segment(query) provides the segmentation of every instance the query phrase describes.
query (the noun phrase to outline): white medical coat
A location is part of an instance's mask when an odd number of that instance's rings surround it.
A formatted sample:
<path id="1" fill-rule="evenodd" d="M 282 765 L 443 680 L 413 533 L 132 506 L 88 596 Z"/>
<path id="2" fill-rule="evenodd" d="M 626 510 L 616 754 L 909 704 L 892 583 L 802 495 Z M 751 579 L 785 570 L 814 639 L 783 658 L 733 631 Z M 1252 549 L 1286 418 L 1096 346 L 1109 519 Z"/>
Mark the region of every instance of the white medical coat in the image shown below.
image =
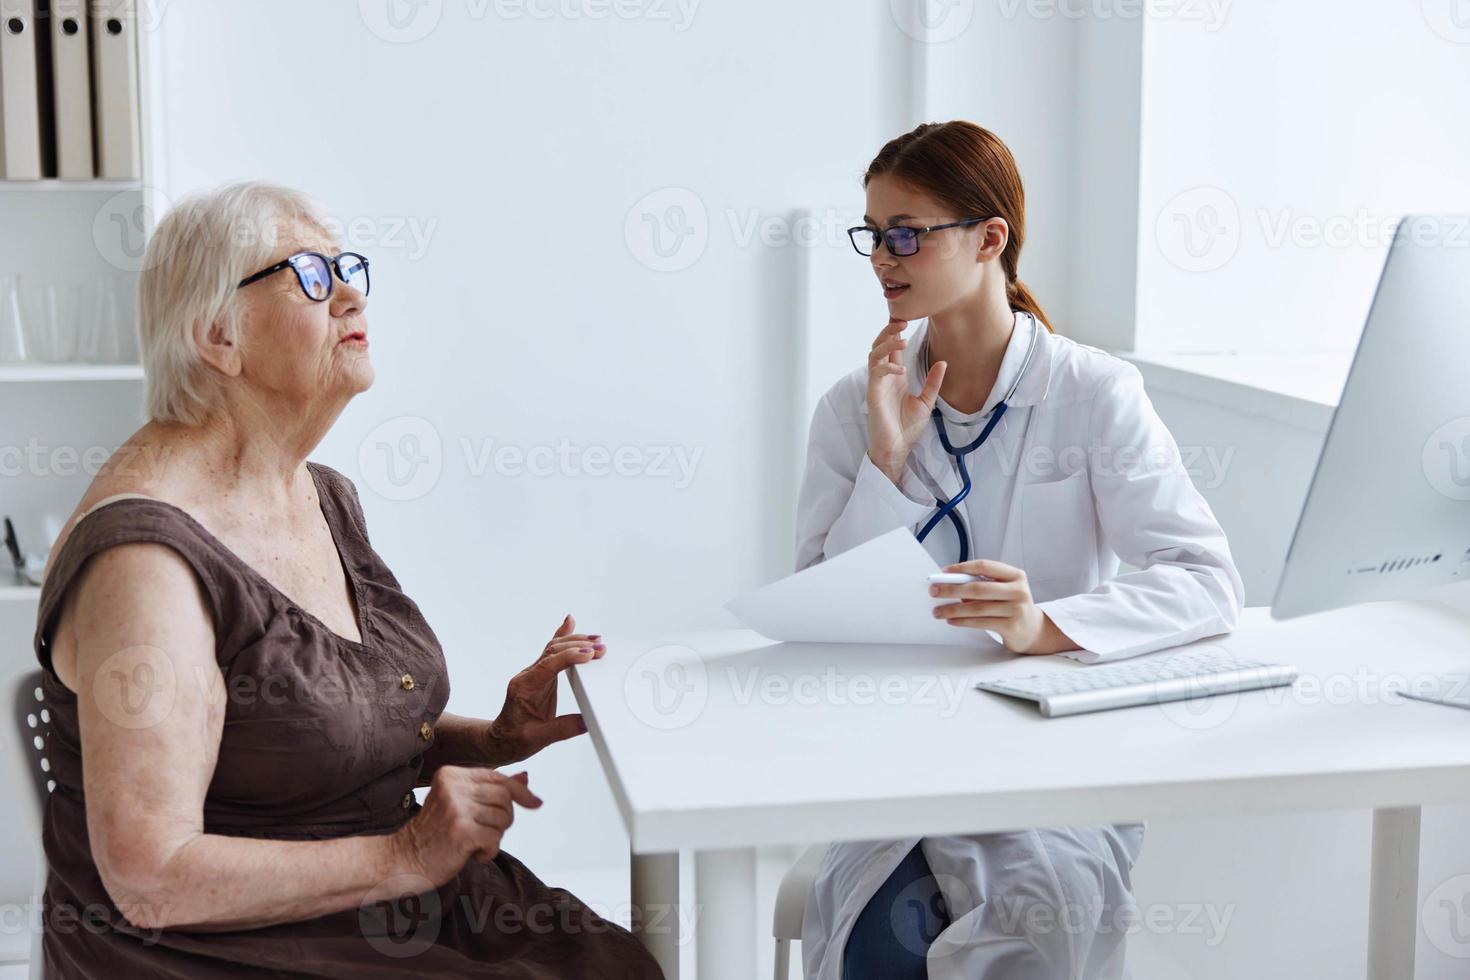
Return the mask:
<path id="1" fill-rule="evenodd" d="M 968 444 L 1016 379 L 1034 334 L 1037 346 L 1004 415 L 985 444 L 966 460 L 974 488 L 960 507 L 972 537 L 971 558 L 994 558 L 1024 570 L 1037 606 L 1082 650 L 1070 656 L 1088 662 L 1122 659 L 1230 631 L 1238 620 L 1245 592 L 1218 521 L 1192 481 L 1173 438 L 1151 405 L 1136 367 L 1106 352 L 1051 333 L 1028 314 L 1019 313 L 998 376 L 981 413 L 963 417 L 941 401 L 953 446 Z M 1130 873 L 1143 839 L 1142 824 L 1031 830 L 925 840 L 922 845 L 954 920 L 929 950 L 929 977 L 1009 980 L 1098 979 L 1124 977 L 1124 942 L 1132 898 Z M 901 526 L 918 530 L 935 511 L 936 492 L 949 500 L 963 485 L 931 423 L 908 459 L 901 486 L 895 486 L 868 458 L 865 366 L 834 384 L 815 409 L 798 509 L 797 568 L 804 568 Z M 802 940 L 806 975 L 815 980 L 839 980 L 846 938 L 858 913 L 917 840 L 836 843 L 829 849 L 806 907 Z M 946 518 L 923 542 L 940 566 L 958 561 L 957 532 Z M 917 395 L 924 380 L 917 362 L 928 322 L 918 324 L 904 353 L 909 387 Z M 1122 560 L 1138 569 L 1118 575 Z"/>

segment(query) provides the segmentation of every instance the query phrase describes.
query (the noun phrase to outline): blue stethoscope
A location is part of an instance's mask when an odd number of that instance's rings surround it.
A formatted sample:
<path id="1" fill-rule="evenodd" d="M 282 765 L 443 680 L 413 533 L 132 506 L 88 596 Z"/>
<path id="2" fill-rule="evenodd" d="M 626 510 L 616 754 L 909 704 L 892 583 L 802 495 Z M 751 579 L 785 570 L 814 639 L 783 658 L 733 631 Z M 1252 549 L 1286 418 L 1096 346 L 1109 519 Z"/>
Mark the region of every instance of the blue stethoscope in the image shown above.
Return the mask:
<path id="1" fill-rule="evenodd" d="M 970 493 L 973 485 L 966 463 L 966 457 L 983 446 L 993 430 L 1007 411 L 1009 398 L 1013 397 L 1031 361 L 1038 340 L 1039 326 L 1033 323 L 1031 338 L 1026 356 L 1020 371 L 1005 395 L 992 411 L 992 415 L 977 438 L 967 445 L 959 448 L 954 447 L 948 437 L 942 414 L 937 404 L 931 415 L 943 449 L 956 459 L 963 489 L 948 501 L 936 497 L 937 510 L 916 536 L 921 543 L 946 517 L 952 522 L 958 535 L 960 550 L 959 562 L 969 561 L 969 531 L 958 509 L 960 505 Z M 925 371 L 927 376 L 928 347 L 927 337 L 924 349 Z"/>

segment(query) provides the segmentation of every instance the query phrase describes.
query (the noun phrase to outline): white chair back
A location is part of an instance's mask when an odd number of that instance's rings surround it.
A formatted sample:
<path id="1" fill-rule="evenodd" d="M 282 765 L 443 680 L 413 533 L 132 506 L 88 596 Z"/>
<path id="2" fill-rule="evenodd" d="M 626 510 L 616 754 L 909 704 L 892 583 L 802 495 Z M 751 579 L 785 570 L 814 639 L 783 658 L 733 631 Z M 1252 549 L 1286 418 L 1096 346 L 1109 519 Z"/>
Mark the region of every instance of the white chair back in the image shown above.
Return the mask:
<path id="1" fill-rule="evenodd" d="M 42 673 L 38 669 L 10 677 L 6 694 L 12 712 L 12 722 L 0 738 L 12 760 L 13 770 L 21 775 L 18 795 L 23 803 L 21 816 L 23 837 L 30 842 L 34 852 L 33 902 L 29 919 L 32 926 L 29 959 L 30 980 L 41 980 L 43 969 L 39 908 L 47 874 L 42 843 L 42 831 L 47 798 L 55 786 L 47 753 L 51 718 L 42 701 L 41 687 Z"/>
<path id="2" fill-rule="evenodd" d="M 12 679 L 9 692 L 19 752 L 16 761 L 28 776 L 23 789 L 29 804 L 28 810 L 34 819 L 34 829 L 38 834 L 42 823 L 46 800 L 55 783 L 50 777 L 50 763 L 46 754 L 50 728 L 50 717 L 41 700 L 41 672 L 37 670 L 18 675 Z"/>
<path id="3" fill-rule="evenodd" d="M 809 845 L 784 875 L 778 889 L 773 918 L 773 935 L 775 940 L 774 980 L 785 980 L 789 977 L 791 944 L 801 939 L 806 901 L 829 846 L 826 842 Z"/>

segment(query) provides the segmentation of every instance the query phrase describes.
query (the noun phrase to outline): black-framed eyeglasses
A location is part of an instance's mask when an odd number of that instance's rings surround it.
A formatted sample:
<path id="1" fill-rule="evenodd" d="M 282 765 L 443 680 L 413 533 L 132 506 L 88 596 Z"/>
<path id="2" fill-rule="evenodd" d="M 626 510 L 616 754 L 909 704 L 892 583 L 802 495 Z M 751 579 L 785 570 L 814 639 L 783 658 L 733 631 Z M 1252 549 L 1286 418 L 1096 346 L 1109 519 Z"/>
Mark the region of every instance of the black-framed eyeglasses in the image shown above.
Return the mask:
<path id="1" fill-rule="evenodd" d="M 317 252 L 301 252 L 242 280 L 236 288 L 242 288 L 285 269 L 293 269 L 298 283 L 306 297 L 315 302 L 324 302 L 333 294 L 334 276 L 366 296 L 370 290 L 369 260 L 356 252 L 344 252 L 335 257 L 329 257 Z"/>
<path id="2" fill-rule="evenodd" d="M 955 222 L 920 228 L 896 226 L 881 231 L 870 226 L 859 226 L 848 229 L 848 235 L 856 251 L 865 257 L 873 255 L 880 243 L 886 244 L 890 254 L 898 257 L 912 256 L 920 250 L 920 235 L 951 228 L 968 226 L 991 220 L 995 216 L 973 218 Z"/>

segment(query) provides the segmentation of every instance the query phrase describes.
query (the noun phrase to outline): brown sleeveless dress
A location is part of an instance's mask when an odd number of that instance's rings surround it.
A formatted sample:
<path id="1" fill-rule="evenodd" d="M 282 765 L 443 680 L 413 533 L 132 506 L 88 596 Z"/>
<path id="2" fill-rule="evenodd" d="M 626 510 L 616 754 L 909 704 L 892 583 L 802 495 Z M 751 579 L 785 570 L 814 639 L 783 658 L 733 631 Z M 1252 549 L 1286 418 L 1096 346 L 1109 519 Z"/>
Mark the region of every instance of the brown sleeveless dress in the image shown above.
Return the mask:
<path id="1" fill-rule="evenodd" d="M 189 563 L 203 588 L 215 626 L 217 659 L 229 696 L 215 772 L 204 803 L 205 833 L 292 841 L 387 833 L 414 816 L 422 757 L 450 694 L 446 666 L 438 639 L 368 541 L 362 513 L 351 481 L 327 467 L 308 463 L 358 609 L 362 643 L 346 640 L 292 602 L 183 510 L 159 501 L 135 498 L 108 502 L 78 522 L 58 553 L 42 590 L 35 643 L 50 720 L 48 753 L 55 785 L 45 815 L 44 844 L 50 871 L 43 901 L 46 976 L 68 978 L 374 977 L 658 978 L 660 969 L 632 935 L 595 914 L 565 890 L 548 887 L 504 850 L 492 863 L 468 862 L 455 879 L 435 890 L 295 923 L 236 932 L 142 931 L 127 923 L 106 892 L 91 855 L 86 819 L 76 698 L 53 674 L 48 643 L 64 596 L 89 558 L 112 546 L 152 541 L 171 547 Z"/>

